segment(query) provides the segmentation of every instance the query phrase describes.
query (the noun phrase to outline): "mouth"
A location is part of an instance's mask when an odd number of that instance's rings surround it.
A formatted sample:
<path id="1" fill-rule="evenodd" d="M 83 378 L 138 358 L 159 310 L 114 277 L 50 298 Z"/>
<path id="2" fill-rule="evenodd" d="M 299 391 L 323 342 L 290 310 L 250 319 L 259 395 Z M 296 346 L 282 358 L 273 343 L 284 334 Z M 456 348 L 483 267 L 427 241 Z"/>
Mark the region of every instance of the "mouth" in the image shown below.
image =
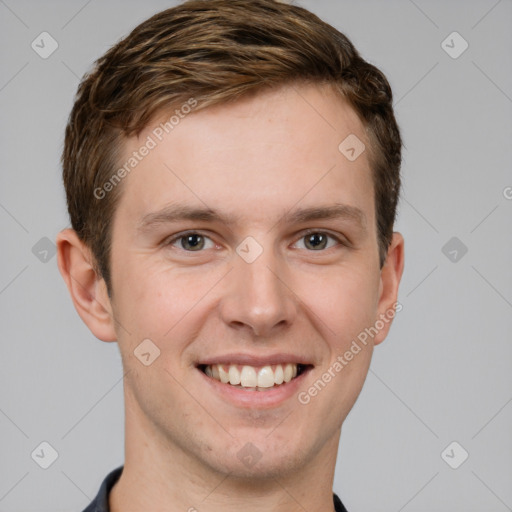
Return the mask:
<path id="1" fill-rule="evenodd" d="M 314 365 L 308 364 L 293 363 L 288 363 L 270 364 L 257 366 L 228 363 L 204 364 L 197 365 L 197 368 L 209 378 L 225 385 L 245 391 L 252 391 L 267 392 L 273 389 L 285 387 L 289 383 L 297 379 L 312 369 Z"/>

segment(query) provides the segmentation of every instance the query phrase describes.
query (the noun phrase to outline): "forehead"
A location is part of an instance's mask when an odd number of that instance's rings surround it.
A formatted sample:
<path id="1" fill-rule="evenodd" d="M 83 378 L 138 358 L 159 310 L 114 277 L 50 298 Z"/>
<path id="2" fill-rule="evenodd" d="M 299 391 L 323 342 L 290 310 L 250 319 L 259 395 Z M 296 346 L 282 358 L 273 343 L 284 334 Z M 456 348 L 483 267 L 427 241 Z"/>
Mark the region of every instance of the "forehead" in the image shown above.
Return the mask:
<path id="1" fill-rule="evenodd" d="M 342 143 L 348 137 L 368 146 L 364 127 L 353 109 L 328 86 L 312 85 L 288 85 L 263 92 L 252 97 L 195 111 L 186 109 L 169 122 L 176 110 L 162 114 L 150 122 L 140 135 L 127 140 L 123 152 L 123 163 L 145 146 L 152 146 L 124 179 L 121 199 L 118 210 L 136 222 L 149 213 L 175 202 L 187 202 L 253 220 L 268 218 L 278 211 L 289 210 L 299 203 L 304 207 L 317 206 L 321 203 L 344 203 L 363 209 L 371 219 L 373 211 L 373 184 L 366 150 L 354 161 L 348 159 Z"/>

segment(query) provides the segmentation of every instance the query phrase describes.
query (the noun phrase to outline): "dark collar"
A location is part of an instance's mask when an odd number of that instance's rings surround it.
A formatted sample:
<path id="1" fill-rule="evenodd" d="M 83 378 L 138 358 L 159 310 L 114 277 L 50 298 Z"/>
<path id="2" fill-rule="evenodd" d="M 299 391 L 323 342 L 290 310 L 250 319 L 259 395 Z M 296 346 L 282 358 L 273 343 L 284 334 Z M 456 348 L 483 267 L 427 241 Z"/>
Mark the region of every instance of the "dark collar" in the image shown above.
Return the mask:
<path id="1" fill-rule="evenodd" d="M 106 478 L 103 481 L 96 497 L 91 503 L 83 512 L 110 512 L 108 499 L 110 491 L 121 475 L 124 466 L 120 466 L 108 474 Z M 346 509 L 336 494 L 333 494 L 334 505 L 335 507 L 335 512 L 347 512 Z"/>

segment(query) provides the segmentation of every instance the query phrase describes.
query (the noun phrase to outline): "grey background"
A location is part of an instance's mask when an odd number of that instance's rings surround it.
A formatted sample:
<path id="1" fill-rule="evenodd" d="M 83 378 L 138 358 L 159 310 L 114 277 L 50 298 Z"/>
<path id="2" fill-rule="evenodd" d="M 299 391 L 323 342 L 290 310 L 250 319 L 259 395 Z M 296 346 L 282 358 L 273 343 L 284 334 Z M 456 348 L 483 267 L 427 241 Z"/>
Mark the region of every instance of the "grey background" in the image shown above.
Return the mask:
<path id="1" fill-rule="evenodd" d="M 310 1 L 299 2 L 348 35 L 363 55 L 386 73 L 395 92 L 396 111 L 405 141 L 403 170 L 404 186 L 397 227 L 406 238 L 406 268 L 399 297 L 403 305 L 387 340 L 377 348 L 363 393 L 344 425 L 334 486 L 350 511 L 466 511 L 502 512 L 512 509 L 512 288 L 510 224 L 512 205 L 512 148 L 512 4 L 511 0 L 435 1 Z M 81 322 L 72 305 L 52 252 L 44 253 L 59 230 L 68 225 L 59 164 L 65 124 L 80 77 L 102 53 L 146 17 L 175 3 L 166 1 L 28 1 L 0 0 L 1 65 L 0 70 L 1 145 L 0 222 L 2 236 L 0 288 L 1 342 L 0 402 L 0 512 L 81 510 L 93 499 L 104 476 L 123 462 L 123 426 L 122 367 L 116 344 L 99 343 Z M 36 464 L 30 454 L 45 440 L 58 451 L 58 459 L 46 471 Z M 60 46 L 48 59 L 42 59 L 30 46 L 42 31 L 48 31 Z M 454 440 L 470 454 L 458 469 L 450 468 L 440 454 Z M 469 48 L 455 60 L 440 45 L 455 30 L 469 43 Z M 454 236 L 460 240 L 443 252 L 442 247 Z M 450 461 L 460 460 L 460 448 L 450 453 Z M 462 257 L 461 243 L 469 249 Z M 460 42 L 448 43 L 458 50 Z"/>

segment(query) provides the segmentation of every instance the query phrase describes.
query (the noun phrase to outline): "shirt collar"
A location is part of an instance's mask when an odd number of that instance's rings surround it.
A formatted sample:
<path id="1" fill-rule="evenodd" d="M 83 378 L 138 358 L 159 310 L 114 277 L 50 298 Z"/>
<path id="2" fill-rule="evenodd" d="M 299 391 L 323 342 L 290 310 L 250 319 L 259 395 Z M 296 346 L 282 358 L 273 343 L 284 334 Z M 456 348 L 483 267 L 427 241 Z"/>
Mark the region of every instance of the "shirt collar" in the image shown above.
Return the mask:
<path id="1" fill-rule="evenodd" d="M 109 494 L 112 488 L 118 480 L 123 470 L 124 466 L 120 466 L 109 473 L 102 483 L 98 493 L 94 500 L 91 503 L 83 512 L 110 512 L 109 501 Z M 347 512 L 343 504 L 337 495 L 333 493 L 333 499 L 335 508 L 335 512 Z"/>

